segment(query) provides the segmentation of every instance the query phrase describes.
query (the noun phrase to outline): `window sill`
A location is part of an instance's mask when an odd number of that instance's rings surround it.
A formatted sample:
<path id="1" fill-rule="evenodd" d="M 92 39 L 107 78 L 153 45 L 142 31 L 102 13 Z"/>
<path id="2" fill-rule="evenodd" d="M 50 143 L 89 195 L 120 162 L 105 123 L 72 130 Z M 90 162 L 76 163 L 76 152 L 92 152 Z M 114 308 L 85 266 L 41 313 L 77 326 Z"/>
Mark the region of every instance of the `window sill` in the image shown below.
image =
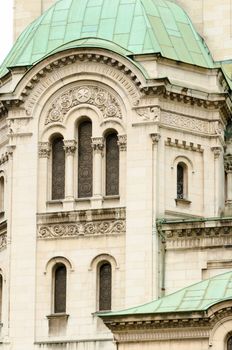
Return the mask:
<path id="1" fill-rule="evenodd" d="M 53 313 L 55 314 L 48 315 L 46 316 L 48 320 L 59 319 L 67 320 L 69 316 L 68 314 L 64 313 Z"/>
<path id="2" fill-rule="evenodd" d="M 176 205 L 178 205 L 189 206 L 192 202 L 188 200 L 183 198 L 184 199 L 177 198 L 175 199 Z"/>
<path id="3" fill-rule="evenodd" d="M 107 195 L 109 196 L 104 196 L 103 199 L 106 200 L 119 200 L 120 198 L 120 196 L 118 195 Z"/>

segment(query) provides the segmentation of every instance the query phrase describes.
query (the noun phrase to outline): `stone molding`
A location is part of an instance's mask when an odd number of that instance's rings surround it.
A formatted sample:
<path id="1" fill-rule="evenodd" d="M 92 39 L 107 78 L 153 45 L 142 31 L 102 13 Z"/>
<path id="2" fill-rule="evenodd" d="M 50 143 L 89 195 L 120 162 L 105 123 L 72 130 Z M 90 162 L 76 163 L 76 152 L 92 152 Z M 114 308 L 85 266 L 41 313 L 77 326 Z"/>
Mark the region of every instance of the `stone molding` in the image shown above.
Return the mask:
<path id="1" fill-rule="evenodd" d="M 83 210 L 70 213 L 66 213 L 48 214 L 44 214 L 38 215 L 38 228 L 37 235 L 39 239 L 69 238 L 76 238 L 93 236 L 114 235 L 125 234 L 126 228 L 125 208 L 117 208 L 115 209 L 89 210 Z"/>
<path id="2" fill-rule="evenodd" d="M 186 141 L 183 141 L 181 142 L 177 139 L 176 138 L 173 142 L 171 138 L 167 138 L 167 141 L 165 141 L 165 145 L 171 147 L 193 151 L 203 153 L 203 149 L 202 149 L 200 144 L 194 145 L 195 144 L 191 142 L 190 141 L 188 145 Z"/>
<path id="3" fill-rule="evenodd" d="M 102 114 L 104 119 L 115 118 L 122 119 L 122 113 L 120 108 L 120 104 L 116 97 L 112 95 L 109 91 L 101 87 L 86 84 L 84 85 L 78 85 L 77 87 L 66 89 L 68 90 L 64 91 L 57 97 L 52 102 L 47 116 L 45 121 L 45 125 L 52 123 L 63 123 L 68 112 L 73 108 L 80 105 L 85 104 L 92 105 L 99 109 Z"/>
<path id="4" fill-rule="evenodd" d="M 158 224 L 158 228 L 159 234 L 167 250 L 180 249 L 197 249 L 209 247 L 230 246 L 232 243 L 232 220 L 226 220 L 223 222 L 214 221 L 208 222 L 202 222 L 200 219 L 198 223 L 197 221 L 186 223 L 168 223 Z"/>
<path id="5" fill-rule="evenodd" d="M 117 143 L 119 147 L 119 150 L 122 151 L 126 151 L 127 149 L 127 135 L 118 135 L 118 139 Z"/>
<path id="6" fill-rule="evenodd" d="M 75 152 L 77 148 L 77 141 L 75 140 L 64 140 L 64 147 L 63 147 L 65 151 L 66 155 L 73 155 Z"/>
<path id="7" fill-rule="evenodd" d="M 92 142 L 91 144 L 94 152 L 98 152 L 103 153 L 104 147 L 104 138 L 102 137 L 92 137 L 91 140 L 92 138 Z"/>
<path id="8" fill-rule="evenodd" d="M 48 142 L 39 142 L 38 150 L 39 158 L 48 158 L 50 157 L 51 147 L 50 143 Z"/>

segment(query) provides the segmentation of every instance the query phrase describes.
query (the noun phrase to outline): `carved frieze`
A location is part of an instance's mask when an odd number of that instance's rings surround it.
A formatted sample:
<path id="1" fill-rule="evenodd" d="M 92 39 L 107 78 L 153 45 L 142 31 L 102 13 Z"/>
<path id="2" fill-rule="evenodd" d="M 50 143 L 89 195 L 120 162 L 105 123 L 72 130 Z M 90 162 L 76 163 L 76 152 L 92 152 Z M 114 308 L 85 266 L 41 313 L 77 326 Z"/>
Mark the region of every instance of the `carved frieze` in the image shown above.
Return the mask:
<path id="1" fill-rule="evenodd" d="M 210 122 L 206 120 L 202 120 L 197 118 L 180 115 L 168 112 L 164 112 L 162 113 L 161 114 L 161 123 L 165 125 L 183 129 L 189 130 L 206 134 L 218 134 L 218 122 Z"/>
<path id="2" fill-rule="evenodd" d="M 116 208 L 114 209 L 90 210 L 75 211 L 71 213 L 59 215 L 50 214 L 40 215 L 38 218 L 38 238 L 43 239 L 66 238 L 76 238 L 94 236 L 114 235 L 125 234 L 126 228 L 125 208 Z"/>
<path id="3" fill-rule="evenodd" d="M 87 104 L 92 105 L 98 108 L 102 113 L 104 119 L 111 118 L 122 118 L 122 113 L 120 107 L 119 101 L 110 92 L 106 90 L 101 87 L 89 85 L 83 85 L 68 90 L 64 92 L 52 102 L 52 106 L 49 110 L 47 117 L 45 121 L 45 125 L 51 123 L 58 122 L 62 123 L 67 113 L 74 107 L 83 104 Z"/>
<path id="4" fill-rule="evenodd" d="M 117 220 L 113 221 L 112 220 L 108 221 L 96 222 L 91 222 L 72 224 L 71 225 L 67 224 L 40 226 L 38 233 L 38 238 L 63 238 L 70 237 L 87 236 L 108 235 L 117 234 L 121 234 L 125 233 L 125 222 L 122 220 Z"/>

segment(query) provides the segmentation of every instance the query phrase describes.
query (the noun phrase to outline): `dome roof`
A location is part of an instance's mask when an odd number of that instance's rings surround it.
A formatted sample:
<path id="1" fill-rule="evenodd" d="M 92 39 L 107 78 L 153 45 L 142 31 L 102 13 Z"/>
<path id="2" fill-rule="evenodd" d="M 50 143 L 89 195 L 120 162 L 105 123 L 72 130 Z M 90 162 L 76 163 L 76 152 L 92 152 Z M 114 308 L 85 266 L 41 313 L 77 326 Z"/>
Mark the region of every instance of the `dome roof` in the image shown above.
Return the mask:
<path id="1" fill-rule="evenodd" d="M 55 52 L 68 48 L 83 47 L 102 47 L 125 55 L 159 53 L 164 57 L 205 67 L 213 67 L 212 59 L 206 46 L 195 30 L 185 11 L 171 1 L 164 0 L 60 0 L 25 29 L 16 42 L 0 69 L 0 77 L 7 73 L 7 68 L 21 66 L 30 66 Z"/>

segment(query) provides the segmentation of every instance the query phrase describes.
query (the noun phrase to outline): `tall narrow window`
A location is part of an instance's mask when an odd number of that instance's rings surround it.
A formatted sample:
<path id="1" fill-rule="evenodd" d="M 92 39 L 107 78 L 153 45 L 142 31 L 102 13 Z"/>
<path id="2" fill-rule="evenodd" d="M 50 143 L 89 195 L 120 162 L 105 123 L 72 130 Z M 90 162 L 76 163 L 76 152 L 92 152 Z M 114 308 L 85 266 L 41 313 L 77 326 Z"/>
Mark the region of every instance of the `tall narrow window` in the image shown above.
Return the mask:
<path id="1" fill-rule="evenodd" d="M 60 264 L 55 267 L 54 276 L 54 313 L 62 313 L 66 312 L 66 274 L 67 276 L 66 267 L 62 264 Z"/>
<path id="2" fill-rule="evenodd" d="M 185 164 L 181 162 L 182 163 L 178 163 L 177 168 L 177 199 L 186 199 L 187 195 L 187 167 Z"/>
<path id="3" fill-rule="evenodd" d="M 112 277 L 111 264 L 107 262 L 105 262 L 100 266 L 99 271 L 99 310 L 111 310 L 111 305 L 112 281 Z"/>
<path id="4" fill-rule="evenodd" d="M 85 121 L 80 124 L 78 130 L 78 198 L 92 197 L 92 186 L 93 178 L 92 180 L 93 172 L 93 162 L 92 141 L 91 136 L 92 138 L 92 123 L 89 121 Z"/>
<path id="5" fill-rule="evenodd" d="M 0 212 L 3 212 L 4 210 L 4 177 L 2 177 L 4 176 L 0 177 Z"/>
<path id="6" fill-rule="evenodd" d="M 108 135 L 107 134 L 106 141 L 106 195 L 118 195 L 119 193 L 119 148 L 117 143 L 118 139 L 118 138 L 116 133 L 112 133 Z"/>
<path id="7" fill-rule="evenodd" d="M 0 277 L 0 323 L 2 320 L 2 304 L 3 290 L 3 279 L 1 274 Z"/>
<path id="8" fill-rule="evenodd" d="M 227 342 L 227 350 L 232 350 L 232 337 L 230 337 Z"/>
<path id="9" fill-rule="evenodd" d="M 52 143 L 52 199 L 55 200 L 59 199 L 63 199 L 65 194 L 65 154 L 63 146 L 64 146 L 63 139 L 62 137 L 57 137 L 59 138 L 54 139 Z"/>

